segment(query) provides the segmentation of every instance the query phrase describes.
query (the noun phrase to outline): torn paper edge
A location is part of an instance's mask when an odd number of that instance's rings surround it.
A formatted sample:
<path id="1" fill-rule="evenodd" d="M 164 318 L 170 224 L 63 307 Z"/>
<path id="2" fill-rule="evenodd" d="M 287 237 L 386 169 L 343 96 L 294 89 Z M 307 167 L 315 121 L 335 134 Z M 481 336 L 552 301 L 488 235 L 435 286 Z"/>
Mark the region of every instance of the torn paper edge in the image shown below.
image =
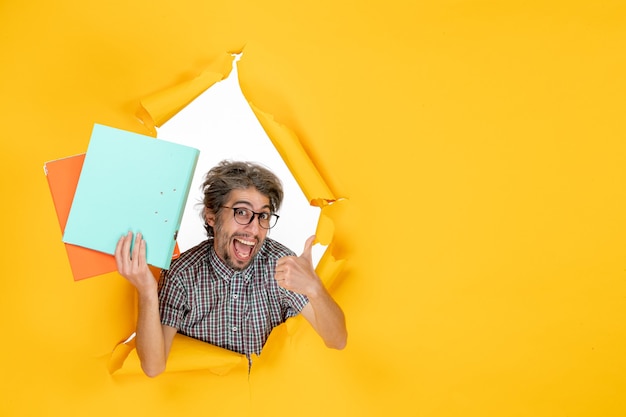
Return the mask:
<path id="1" fill-rule="evenodd" d="M 342 269 L 346 259 L 335 259 L 330 250 L 334 236 L 334 219 L 324 214 L 324 208 L 338 200 L 303 147 L 300 140 L 293 130 L 275 120 L 274 116 L 264 111 L 255 105 L 246 97 L 249 105 L 274 146 L 281 156 L 311 205 L 322 208 L 316 232 L 316 242 L 328 245 L 315 271 L 327 287 L 331 286 L 334 279 Z M 243 51 L 233 53 L 226 53 L 223 68 L 225 72 L 216 72 L 212 70 L 206 70 L 196 77 L 150 95 L 142 99 L 136 115 L 152 136 L 157 137 L 156 127 L 160 127 L 205 91 L 218 82 L 228 77 L 232 69 L 233 60 L 240 57 Z M 124 363 L 135 348 L 132 335 L 130 338 L 116 345 L 109 362 L 109 370 L 111 374 L 121 373 Z M 288 334 L 292 334 L 298 328 L 297 321 L 293 320 L 287 323 Z"/>

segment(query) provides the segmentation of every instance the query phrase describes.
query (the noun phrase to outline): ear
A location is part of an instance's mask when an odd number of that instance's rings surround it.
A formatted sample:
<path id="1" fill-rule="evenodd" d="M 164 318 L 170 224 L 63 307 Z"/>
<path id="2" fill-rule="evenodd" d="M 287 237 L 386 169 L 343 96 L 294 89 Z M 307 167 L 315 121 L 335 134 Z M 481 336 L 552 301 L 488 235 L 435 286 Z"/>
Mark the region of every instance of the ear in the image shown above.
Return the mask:
<path id="1" fill-rule="evenodd" d="M 204 209 L 204 213 L 203 213 L 205 221 L 209 226 L 214 227 L 215 223 L 215 215 L 212 211 L 205 207 Z"/>

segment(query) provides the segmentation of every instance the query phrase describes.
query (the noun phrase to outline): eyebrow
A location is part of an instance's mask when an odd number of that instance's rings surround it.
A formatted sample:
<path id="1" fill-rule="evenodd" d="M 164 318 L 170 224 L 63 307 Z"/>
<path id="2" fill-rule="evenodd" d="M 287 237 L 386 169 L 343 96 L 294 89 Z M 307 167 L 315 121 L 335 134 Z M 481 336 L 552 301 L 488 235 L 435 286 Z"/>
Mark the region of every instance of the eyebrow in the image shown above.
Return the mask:
<path id="1" fill-rule="evenodd" d="M 251 209 L 254 208 L 252 204 L 248 201 L 244 200 L 239 200 L 234 202 L 230 205 L 233 207 L 236 207 L 237 205 L 241 205 L 241 204 L 249 206 Z M 271 212 L 271 208 L 269 204 L 265 204 L 261 209 L 270 209 L 270 213 Z"/>

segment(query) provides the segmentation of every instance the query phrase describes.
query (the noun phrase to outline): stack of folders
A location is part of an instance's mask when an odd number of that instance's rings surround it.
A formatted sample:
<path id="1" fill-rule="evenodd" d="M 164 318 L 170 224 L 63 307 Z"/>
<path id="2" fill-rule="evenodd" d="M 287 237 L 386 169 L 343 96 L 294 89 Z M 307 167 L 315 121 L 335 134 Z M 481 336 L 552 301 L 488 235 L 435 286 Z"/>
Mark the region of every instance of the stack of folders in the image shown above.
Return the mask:
<path id="1" fill-rule="evenodd" d="M 176 240 L 199 155 L 199 150 L 191 147 L 95 123 L 86 153 L 46 162 L 44 167 L 61 230 L 74 280 L 79 280 L 115 271 L 116 267 L 113 255 L 119 238 L 129 232 L 142 233 L 147 243 L 147 261 L 149 265 L 168 270 L 172 259 L 178 256 L 179 250 Z"/>

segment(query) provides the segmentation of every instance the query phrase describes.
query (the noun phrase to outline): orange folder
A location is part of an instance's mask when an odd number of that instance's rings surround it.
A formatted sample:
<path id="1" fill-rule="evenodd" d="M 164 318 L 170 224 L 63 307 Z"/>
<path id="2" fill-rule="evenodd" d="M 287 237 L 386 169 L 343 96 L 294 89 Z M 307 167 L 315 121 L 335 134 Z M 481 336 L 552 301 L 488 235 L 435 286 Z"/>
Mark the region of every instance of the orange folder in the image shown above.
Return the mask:
<path id="1" fill-rule="evenodd" d="M 85 153 L 47 162 L 44 165 L 44 171 L 46 175 L 62 234 L 65 228 L 85 157 Z M 112 272 L 117 270 L 114 257 L 111 255 L 74 245 L 64 243 L 74 280 L 76 281 Z M 177 243 L 173 255 L 173 259 L 177 258 L 180 254 Z"/>

